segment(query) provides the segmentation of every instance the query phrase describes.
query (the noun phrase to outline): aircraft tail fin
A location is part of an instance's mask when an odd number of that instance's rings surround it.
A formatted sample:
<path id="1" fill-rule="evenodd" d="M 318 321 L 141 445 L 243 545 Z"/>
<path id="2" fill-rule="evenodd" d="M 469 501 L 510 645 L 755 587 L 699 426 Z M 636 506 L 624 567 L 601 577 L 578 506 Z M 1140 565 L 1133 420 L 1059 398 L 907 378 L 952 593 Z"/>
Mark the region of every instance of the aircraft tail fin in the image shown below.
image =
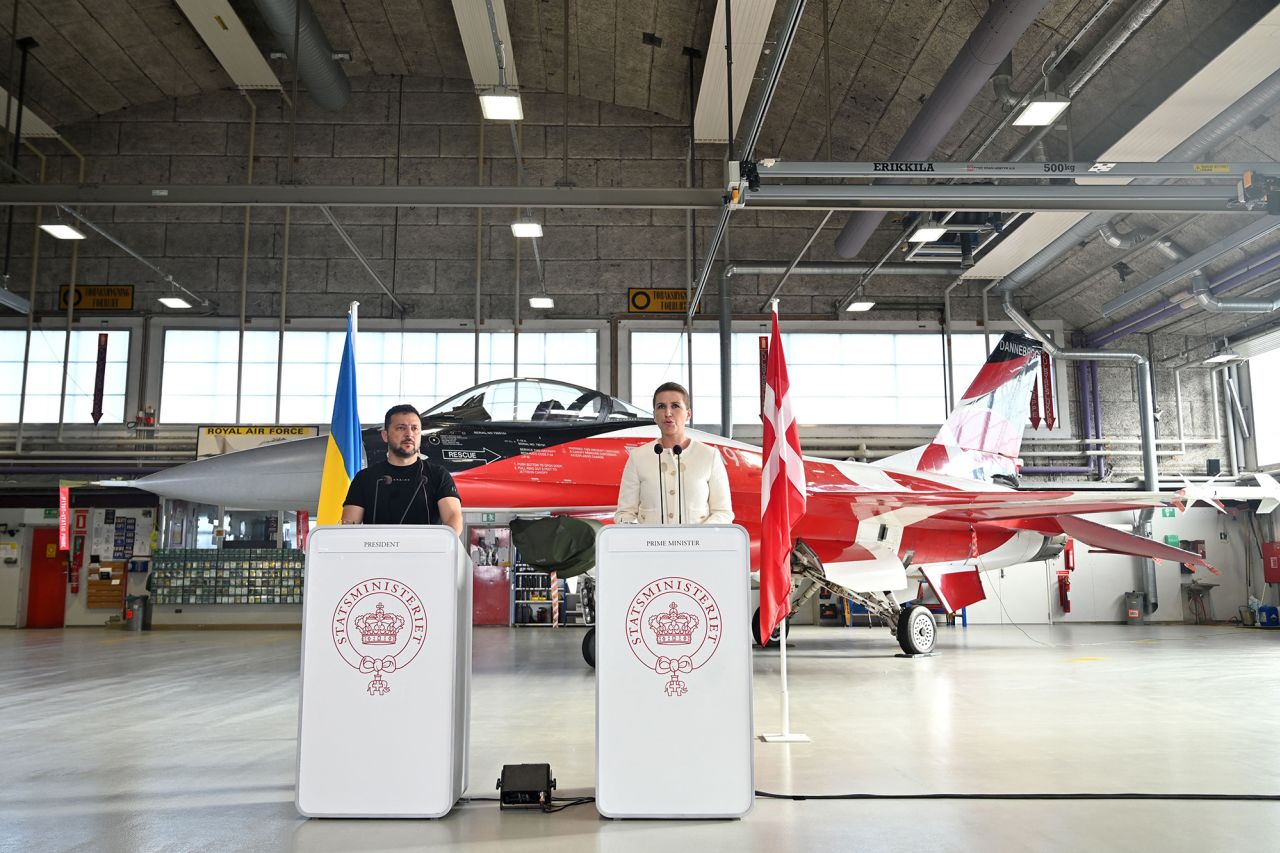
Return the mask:
<path id="1" fill-rule="evenodd" d="M 880 461 L 882 467 L 912 467 L 916 470 L 990 482 L 997 475 L 1016 478 L 1018 455 L 1029 410 L 1028 402 L 1040 367 L 1041 344 L 1029 338 L 1009 333 L 1002 337 L 948 419 L 930 444 Z"/>

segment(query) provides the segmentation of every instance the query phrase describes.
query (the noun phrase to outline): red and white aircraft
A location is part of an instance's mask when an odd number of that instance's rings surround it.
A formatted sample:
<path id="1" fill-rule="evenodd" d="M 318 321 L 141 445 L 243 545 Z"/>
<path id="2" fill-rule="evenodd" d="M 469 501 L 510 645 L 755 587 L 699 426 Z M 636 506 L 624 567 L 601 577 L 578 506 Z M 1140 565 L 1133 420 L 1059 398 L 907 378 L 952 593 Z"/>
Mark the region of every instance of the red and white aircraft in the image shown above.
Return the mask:
<path id="1" fill-rule="evenodd" d="M 1042 354 L 1038 343 L 1016 335 L 1005 335 L 933 442 L 874 464 L 805 458 L 809 508 L 794 530 L 793 573 L 806 583 L 797 605 L 823 588 L 861 604 L 885 621 L 908 654 L 929 651 L 934 641 L 934 621 L 927 608 L 902 604 L 912 579 L 926 578 L 949 613 L 984 599 L 980 572 L 1046 559 L 1061 553 L 1069 536 L 1104 551 L 1210 567 L 1198 555 L 1078 517 L 1085 514 L 1143 509 L 1172 503 L 1174 495 L 1138 492 L 1019 491 L 997 481 L 1014 482 L 1027 405 Z M 425 412 L 422 454 L 452 471 L 466 512 L 505 511 L 611 517 L 628 447 L 658 439 L 659 431 L 648 414 L 601 392 L 547 380 L 513 378 L 473 387 Z M 241 451 L 179 466 L 126 484 L 168 497 L 244 509 L 310 508 L 316 505 L 327 437 L 321 436 Z M 719 449 L 726 463 L 737 521 L 750 532 L 755 565 L 760 533 L 761 449 L 692 429 L 687 434 Z M 372 463 L 386 454 L 377 428 L 364 431 L 366 455 Z"/>

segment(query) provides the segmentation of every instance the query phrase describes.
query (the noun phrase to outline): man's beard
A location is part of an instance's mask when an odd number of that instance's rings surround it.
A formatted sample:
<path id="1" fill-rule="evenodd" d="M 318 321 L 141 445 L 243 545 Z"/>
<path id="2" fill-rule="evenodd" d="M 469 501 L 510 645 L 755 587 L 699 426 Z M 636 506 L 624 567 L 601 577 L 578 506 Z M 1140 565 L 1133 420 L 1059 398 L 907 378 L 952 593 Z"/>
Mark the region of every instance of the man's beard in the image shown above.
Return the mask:
<path id="1" fill-rule="evenodd" d="M 419 448 L 415 446 L 412 450 L 406 451 L 399 445 L 390 445 L 388 449 L 389 453 L 401 459 L 409 459 L 416 458 L 419 454 Z"/>

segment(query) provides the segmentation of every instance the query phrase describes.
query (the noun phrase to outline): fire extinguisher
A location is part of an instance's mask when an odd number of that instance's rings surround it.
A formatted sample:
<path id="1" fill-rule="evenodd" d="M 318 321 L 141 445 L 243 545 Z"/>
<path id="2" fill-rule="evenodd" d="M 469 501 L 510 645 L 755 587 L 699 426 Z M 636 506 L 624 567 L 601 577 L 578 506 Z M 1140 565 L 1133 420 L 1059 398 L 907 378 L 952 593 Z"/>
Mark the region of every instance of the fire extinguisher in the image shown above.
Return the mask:
<path id="1" fill-rule="evenodd" d="M 72 548 L 68 556 L 69 590 L 72 595 L 79 593 L 79 584 L 80 566 L 83 561 L 84 535 L 77 535 L 73 537 Z"/>
<path id="2" fill-rule="evenodd" d="M 1059 601 L 1064 613 L 1071 613 L 1071 604 L 1069 596 L 1071 583 L 1070 574 L 1075 568 L 1074 540 L 1068 538 L 1063 553 L 1063 568 L 1057 571 Z"/>

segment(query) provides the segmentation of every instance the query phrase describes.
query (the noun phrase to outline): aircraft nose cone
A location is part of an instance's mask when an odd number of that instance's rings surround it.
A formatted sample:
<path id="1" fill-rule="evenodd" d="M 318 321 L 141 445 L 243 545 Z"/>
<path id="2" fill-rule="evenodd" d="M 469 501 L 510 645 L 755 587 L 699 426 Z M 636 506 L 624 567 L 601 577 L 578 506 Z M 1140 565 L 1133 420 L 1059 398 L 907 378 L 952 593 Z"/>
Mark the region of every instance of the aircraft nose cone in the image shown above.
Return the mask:
<path id="1" fill-rule="evenodd" d="M 164 497 L 238 509 L 288 510 L 293 509 L 314 510 L 317 506 L 328 436 L 316 436 L 239 451 L 180 465 L 142 478 L 131 485 Z"/>

